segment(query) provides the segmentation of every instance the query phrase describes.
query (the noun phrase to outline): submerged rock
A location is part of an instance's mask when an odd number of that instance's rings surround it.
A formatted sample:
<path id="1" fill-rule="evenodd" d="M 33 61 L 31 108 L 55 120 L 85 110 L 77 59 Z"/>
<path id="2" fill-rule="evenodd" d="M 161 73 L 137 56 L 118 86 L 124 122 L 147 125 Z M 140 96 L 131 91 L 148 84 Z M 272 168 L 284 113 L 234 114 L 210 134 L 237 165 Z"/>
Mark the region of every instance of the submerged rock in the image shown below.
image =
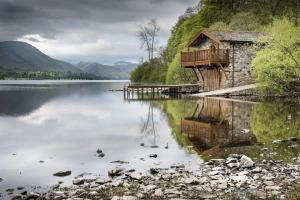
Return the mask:
<path id="1" fill-rule="evenodd" d="M 121 176 L 123 171 L 124 170 L 119 168 L 115 168 L 108 171 L 108 176 L 113 177 L 117 176 Z"/>
<path id="2" fill-rule="evenodd" d="M 74 179 L 73 182 L 74 185 L 80 185 L 84 184 L 85 180 L 85 179 L 81 177 L 78 177 Z"/>
<path id="3" fill-rule="evenodd" d="M 112 163 L 125 164 L 129 164 L 129 162 L 128 161 L 124 161 L 119 160 L 115 161 L 110 162 Z"/>
<path id="4" fill-rule="evenodd" d="M 97 151 L 97 154 L 99 154 L 103 152 L 101 149 L 97 149 L 96 153 Z"/>
<path id="5" fill-rule="evenodd" d="M 152 158 L 157 158 L 158 157 L 157 154 L 150 154 L 149 157 Z"/>
<path id="6" fill-rule="evenodd" d="M 159 170 L 155 168 L 150 168 L 150 174 L 154 175 L 159 173 Z"/>
<path id="7" fill-rule="evenodd" d="M 71 170 L 66 170 L 68 171 L 60 171 L 53 174 L 53 176 L 55 176 L 62 177 L 71 175 Z"/>

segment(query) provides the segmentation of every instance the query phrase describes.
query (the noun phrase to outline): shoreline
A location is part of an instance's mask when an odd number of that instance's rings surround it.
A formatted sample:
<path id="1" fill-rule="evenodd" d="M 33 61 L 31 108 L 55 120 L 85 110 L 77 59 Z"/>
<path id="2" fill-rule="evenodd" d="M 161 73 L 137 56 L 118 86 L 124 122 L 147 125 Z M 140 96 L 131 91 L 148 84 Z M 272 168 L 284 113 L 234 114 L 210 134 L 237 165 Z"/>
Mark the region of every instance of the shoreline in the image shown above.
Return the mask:
<path id="1" fill-rule="evenodd" d="M 43 194 L 34 191 L 30 192 L 26 192 L 26 195 L 18 194 L 10 198 L 15 200 L 20 199 L 74 199 L 78 200 L 85 199 L 103 199 L 122 200 L 149 199 L 224 199 L 232 198 L 237 199 L 243 197 L 254 197 L 262 199 L 271 198 L 285 199 L 287 192 L 293 191 L 293 187 L 300 183 L 300 155 L 293 164 L 289 164 L 276 160 L 264 160 L 255 162 L 250 158 L 244 155 L 232 154 L 225 159 L 212 159 L 205 163 L 200 165 L 198 170 L 194 171 L 186 170 L 184 165 L 174 165 L 167 168 L 149 168 L 146 173 L 138 173 L 134 169 L 125 171 L 123 168 L 115 168 L 108 171 L 110 178 L 105 179 L 86 173 L 76 176 L 73 181 L 73 185 L 65 187 L 58 183 L 52 186 Z"/>

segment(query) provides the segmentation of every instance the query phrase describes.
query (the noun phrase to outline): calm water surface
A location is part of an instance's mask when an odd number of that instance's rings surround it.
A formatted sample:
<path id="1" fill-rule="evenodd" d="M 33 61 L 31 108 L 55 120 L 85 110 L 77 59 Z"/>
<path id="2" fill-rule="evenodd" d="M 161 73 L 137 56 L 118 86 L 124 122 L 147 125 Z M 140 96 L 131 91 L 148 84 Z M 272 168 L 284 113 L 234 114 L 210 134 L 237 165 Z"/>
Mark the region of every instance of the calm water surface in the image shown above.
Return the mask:
<path id="1" fill-rule="evenodd" d="M 0 191 L 4 194 L 6 189 L 21 186 L 28 187 L 38 185 L 45 187 L 63 180 L 67 185 L 77 175 L 84 172 L 88 172 L 105 177 L 108 170 L 119 165 L 110 161 L 120 160 L 130 162 L 121 166 L 127 169 L 147 170 L 151 167 L 169 167 L 173 164 L 182 163 L 192 170 L 198 169 L 201 163 L 212 157 L 224 158 L 230 153 L 243 153 L 258 159 L 282 159 L 288 162 L 292 162 L 299 152 L 299 146 L 297 142 L 287 142 L 281 145 L 272 145 L 272 140 L 300 136 L 300 105 L 296 103 L 270 102 L 272 103 L 235 102 L 212 99 L 133 101 L 124 100 L 123 92 L 113 92 L 108 90 L 122 89 L 126 82 L 111 82 L 97 81 L 93 82 L 29 81 L 1 81 L 0 89 L 0 176 L 3 180 L 0 184 Z M 60 178 L 51 175 L 60 170 L 72 170 L 72 176 Z M 105 154 L 104 158 L 96 157 L 96 151 L 99 147 Z M 149 154 L 157 154 L 158 158 L 148 158 Z M 159 146 L 152 149 L 148 146 Z"/>

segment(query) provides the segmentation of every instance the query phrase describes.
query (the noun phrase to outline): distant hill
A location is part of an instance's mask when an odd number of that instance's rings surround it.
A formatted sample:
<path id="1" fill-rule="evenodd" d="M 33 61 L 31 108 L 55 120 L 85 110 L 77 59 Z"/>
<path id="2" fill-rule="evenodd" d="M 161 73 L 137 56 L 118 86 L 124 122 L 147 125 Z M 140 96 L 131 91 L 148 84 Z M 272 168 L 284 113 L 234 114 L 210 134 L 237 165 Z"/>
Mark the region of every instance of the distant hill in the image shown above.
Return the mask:
<path id="1" fill-rule="evenodd" d="M 66 72 L 81 73 L 81 70 L 68 63 L 58 60 L 52 58 L 46 55 L 28 43 L 16 41 L 7 41 L 3 42 L 0 42 L 0 68 L 1 68 L 7 71 L 43 71 L 48 72 L 46 71 L 57 72 Z"/>
<path id="2" fill-rule="evenodd" d="M 51 58 L 37 49 L 28 43 L 16 41 L 6 41 L 4 42 L 0 42 L 0 71 L 11 72 L 60 72 L 64 73 L 71 72 L 75 74 L 88 74 L 97 79 L 129 79 L 130 72 L 132 72 L 138 65 L 133 63 L 122 61 L 117 62 L 112 65 L 105 65 L 93 62 L 80 62 L 75 66 L 69 63 Z"/>
<path id="3" fill-rule="evenodd" d="M 115 63 L 114 62 L 113 66 L 118 69 L 120 69 L 120 70 L 125 72 L 130 73 L 137 68 L 137 64 L 135 63 L 128 62 L 124 61 L 119 61 Z"/>
<path id="4" fill-rule="evenodd" d="M 112 66 L 108 65 L 104 65 L 99 63 L 91 62 L 81 62 L 77 64 L 77 67 L 84 72 L 108 79 L 129 79 L 130 73 L 131 72 L 137 67 L 137 64 L 132 63 L 123 61 L 115 62 Z"/>

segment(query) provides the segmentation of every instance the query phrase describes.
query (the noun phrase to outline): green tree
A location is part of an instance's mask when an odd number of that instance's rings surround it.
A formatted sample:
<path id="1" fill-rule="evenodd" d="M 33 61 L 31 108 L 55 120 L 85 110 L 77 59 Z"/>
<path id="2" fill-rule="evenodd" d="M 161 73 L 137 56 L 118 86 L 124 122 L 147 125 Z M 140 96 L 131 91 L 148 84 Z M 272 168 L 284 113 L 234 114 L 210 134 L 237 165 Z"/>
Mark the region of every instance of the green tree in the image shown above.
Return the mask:
<path id="1" fill-rule="evenodd" d="M 281 93 L 289 89 L 292 81 L 299 80 L 300 76 L 300 28 L 285 18 L 274 20 L 273 24 L 268 28 L 266 33 L 260 38 L 259 42 L 259 46 L 264 48 L 258 51 L 252 63 L 254 68 L 255 77 L 259 83 L 259 89 L 262 91 L 269 91 L 279 93 Z"/>

